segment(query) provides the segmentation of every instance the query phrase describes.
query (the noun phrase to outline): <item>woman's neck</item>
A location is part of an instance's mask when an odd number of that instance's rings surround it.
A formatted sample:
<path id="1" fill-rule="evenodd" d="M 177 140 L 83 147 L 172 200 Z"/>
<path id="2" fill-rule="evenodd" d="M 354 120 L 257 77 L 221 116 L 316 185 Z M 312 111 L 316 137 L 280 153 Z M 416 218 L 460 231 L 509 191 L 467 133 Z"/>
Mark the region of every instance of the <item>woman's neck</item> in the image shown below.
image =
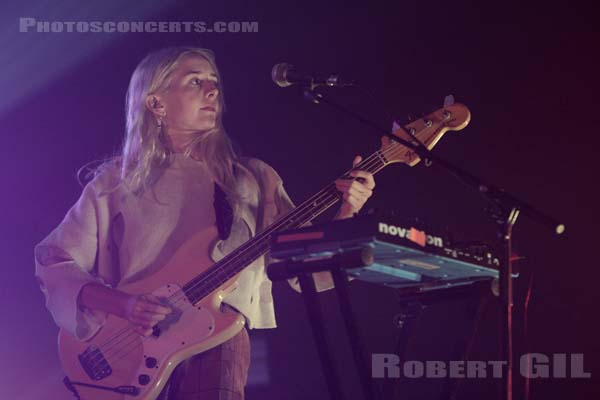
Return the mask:
<path id="1" fill-rule="evenodd" d="M 194 138 L 187 134 L 177 134 L 169 133 L 165 135 L 166 137 L 167 144 L 171 151 L 175 153 L 184 153 L 187 149 Z"/>

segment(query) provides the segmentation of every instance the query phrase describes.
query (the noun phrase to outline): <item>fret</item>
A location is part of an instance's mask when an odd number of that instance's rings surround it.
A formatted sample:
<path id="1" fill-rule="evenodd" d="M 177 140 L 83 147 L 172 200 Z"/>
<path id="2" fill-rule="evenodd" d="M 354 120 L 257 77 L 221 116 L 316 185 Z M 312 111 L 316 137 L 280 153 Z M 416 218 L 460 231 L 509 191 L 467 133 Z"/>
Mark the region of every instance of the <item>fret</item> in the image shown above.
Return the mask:
<path id="1" fill-rule="evenodd" d="M 381 168 L 383 168 L 387 163 L 387 161 L 380 150 L 379 150 L 374 153 L 378 156 L 378 159 L 381 163 Z"/>

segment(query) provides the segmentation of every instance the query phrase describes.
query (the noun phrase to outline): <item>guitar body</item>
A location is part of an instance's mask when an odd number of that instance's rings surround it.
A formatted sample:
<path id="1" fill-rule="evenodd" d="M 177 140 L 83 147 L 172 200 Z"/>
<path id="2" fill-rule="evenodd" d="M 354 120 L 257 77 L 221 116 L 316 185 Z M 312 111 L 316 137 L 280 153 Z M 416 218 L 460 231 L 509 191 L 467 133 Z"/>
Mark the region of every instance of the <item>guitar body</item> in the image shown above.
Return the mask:
<path id="1" fill-rule="evenodd" d="M 233 337 L 243 328 L 245 321 L 241 314 L 220 312 L 222 299 L 234 289 L 237 275 L 195 304 L 191 304 L 181 290 L 184 285 L 197 275 L 211 267 L 215 263 L 208 257 L 211 245 L 215 243 L 218 237 L 216 228 L 210 228 L 192 237 L 181 246 L 167 265 L 149 277 L 117 288 L 129 294 L 144 294 L 151 293 L 162 299 L 172 299 L 167 303 L 174 311 L 157 324 L 153 335 L 147 338 L 137 335 L 128 321 L 109 315 L 104 326 L 88 341 L 83 342 L 62 329 L 59 334 L 59 352 L 64 371 L 72 382 L 78 382 L 76 389 L 83 400 L 120 400 L 133 398 L 147 400 L 156 399 L 175 367 L 185 359 L 214 347 Z M 111 388 L 124 387 L 138 394 L 133 395 L 92 387 L 83 386 L 78 383 L 94 385 Z"/>

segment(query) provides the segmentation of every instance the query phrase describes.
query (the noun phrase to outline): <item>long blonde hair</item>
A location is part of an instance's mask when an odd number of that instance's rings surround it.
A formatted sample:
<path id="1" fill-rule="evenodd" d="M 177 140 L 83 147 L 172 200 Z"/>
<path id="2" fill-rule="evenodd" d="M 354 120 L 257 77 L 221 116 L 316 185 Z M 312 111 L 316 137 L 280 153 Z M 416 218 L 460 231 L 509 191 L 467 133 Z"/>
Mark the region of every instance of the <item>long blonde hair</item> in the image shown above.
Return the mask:
<path id="1" fill-rule="evenodd" d="M 132 75 L 126 97 L 126 131 L 118 164 L 120 168 L 120 183 L 125 183 L 136 194 L 142 193 L 149 189 L 160 175 L 160 171 L 171 163 L 171 151 L 168 146 L 162 128 L 157 125 L 156 118 L 146 106 L 145 101 L 148 94 L 159 93 L 168 88 L 171 75 L 181 58 L 187 55 L 195 55 L 206 59 L 217 75 L 218 81 L 221 81 L 212 50 L 194 47 L 181 46 L 164 48 L 149 54 L 139 63 Z M 184 152 L 188 157 L 192 154 L 204 160 L 212 176 L 225 192 L 235 212 L 241 200 L 237 185 L 240 174 L 248 176 L 252 184 L 257 183 L 251 172 L 241 165 L 222 123 L 222 114 L 225 108 L 221 87 L 218 99 L 220 107 L 215 127 L 211 130 L 194 138 Z"/>

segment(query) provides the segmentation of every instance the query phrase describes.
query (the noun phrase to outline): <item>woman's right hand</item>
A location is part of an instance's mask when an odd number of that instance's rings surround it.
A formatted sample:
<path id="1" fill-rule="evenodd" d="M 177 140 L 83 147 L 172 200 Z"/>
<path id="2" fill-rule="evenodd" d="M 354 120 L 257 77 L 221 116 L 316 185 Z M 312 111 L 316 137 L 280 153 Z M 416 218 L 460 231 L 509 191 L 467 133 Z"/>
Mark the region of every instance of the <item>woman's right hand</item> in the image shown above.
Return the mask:
<path id="1" fill-rule="evenodd" d="M 168 314 L 172 311 L 169 307 L 164 306 L 158 298 L 151 294 L 145 294 L 143 295 L 131 295 L 124 307 L 123 318 L 127 320 L 134 325 L 134 330 L 139 334 L 145 337 L 152 335 L 153 327 L 160 321 L 165 319 Z"/>
<path id="2" fill-rule="evenodd" d="M 152 294 L 136 295 L 132 295 L 119 290 L 111 288 L 96 282 L 92 282 L 83 286 L 78 301 L 79 305 L 93 310 L 100 310 L 117 316 L 127 320 L 134 326 L 134 330 L 141 335 L 146 337 L 152 334 L 152 329 L 157 323 L 165 318 L 171 311 L 171 309 L 162 304 L 160 300 Z"/>

